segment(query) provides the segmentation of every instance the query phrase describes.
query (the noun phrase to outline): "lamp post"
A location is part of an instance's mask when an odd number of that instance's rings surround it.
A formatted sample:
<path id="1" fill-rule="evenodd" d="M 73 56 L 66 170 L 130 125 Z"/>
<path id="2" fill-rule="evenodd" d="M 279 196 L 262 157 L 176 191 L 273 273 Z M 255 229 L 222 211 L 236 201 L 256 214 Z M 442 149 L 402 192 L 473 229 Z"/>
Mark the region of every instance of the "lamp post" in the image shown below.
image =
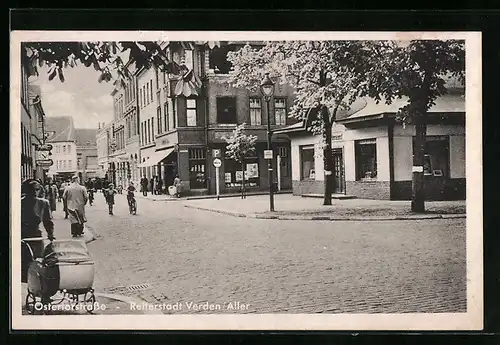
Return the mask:
<path id="1" fill-rule="evenodd" d="M 272 150 L 272 134 L 270 124 L 270 100 L 274 93 L 274 84 L 269 77 L 269 73 L 266 73 L 264 78 L 261 83 L 260 88 L 266 102 L 267 118 L 267 149 L 268 151 Z M 271 158 L 268 158 L 268 175 L 269 187 L 270 207 L 270 211 L 273 212 L 274 210 L 273 172 L 272 161 L 272 155 Z"/>

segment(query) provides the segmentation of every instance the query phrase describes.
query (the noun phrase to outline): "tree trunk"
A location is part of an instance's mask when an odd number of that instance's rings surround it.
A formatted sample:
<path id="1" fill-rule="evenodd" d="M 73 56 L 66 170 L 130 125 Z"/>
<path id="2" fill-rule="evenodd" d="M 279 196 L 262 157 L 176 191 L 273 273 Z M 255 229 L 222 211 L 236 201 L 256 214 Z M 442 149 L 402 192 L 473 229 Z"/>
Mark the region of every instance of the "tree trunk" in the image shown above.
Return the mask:
<path id="1" fill-rule="evenodd" d="M 413 158 L 412 189 L 412 197 L 411 208 L 412 212 L 423 213 L 425 212 L 425 201 L 424 178 L 425 147 L 426 145 L 426 111 L 420 112 L 414 117 L 416 130 L 415 146 Z"/>
<path id="2" fill-rule="evenodd" d="M 245 173 L 244 166 L 244 162 L 243 158 L 241 162 L 242 172 L 242 183 L 241 194 L 241 198 L 244 199 L 246 198 L 245 191 Z"/>
<path id="3" fill-rule="evenodd" d="M 332 147 L 332 124 L 327 107 L 323 106 L 321 110 L 322 114 L 322 118 L 324 125 L 324 131 L 323 135 L 325 140 L 325 145 L 323 150 L 324 170 L 324 201 L 323 205 L 332 205 L 332 194 L 334 186 L 333 164 Z"/>

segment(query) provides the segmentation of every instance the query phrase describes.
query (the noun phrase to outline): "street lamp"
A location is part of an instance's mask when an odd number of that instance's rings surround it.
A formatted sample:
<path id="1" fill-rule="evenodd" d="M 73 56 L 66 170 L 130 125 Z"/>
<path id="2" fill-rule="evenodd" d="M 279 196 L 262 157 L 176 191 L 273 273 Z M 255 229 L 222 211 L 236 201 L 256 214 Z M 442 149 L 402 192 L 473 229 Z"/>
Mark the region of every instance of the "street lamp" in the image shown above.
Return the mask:
<path id="1" fill-rule="evenodd" d="M 268 151 L 272 150 L 272 134 L 270 124 L 270 100 L 274 93 L 274 85 L 273 81 L 269 77 L 269 73 L 266 73 L 264 78 L 261 83 L 260 88 L 266 102 L 267 107 L 267 149 Z M 274 210 L 273 181 L 273 177 L 272 156 L 268 160 L 268 177 L 269 185 L 270 207 L 270 211 L 273 212 Z"/>

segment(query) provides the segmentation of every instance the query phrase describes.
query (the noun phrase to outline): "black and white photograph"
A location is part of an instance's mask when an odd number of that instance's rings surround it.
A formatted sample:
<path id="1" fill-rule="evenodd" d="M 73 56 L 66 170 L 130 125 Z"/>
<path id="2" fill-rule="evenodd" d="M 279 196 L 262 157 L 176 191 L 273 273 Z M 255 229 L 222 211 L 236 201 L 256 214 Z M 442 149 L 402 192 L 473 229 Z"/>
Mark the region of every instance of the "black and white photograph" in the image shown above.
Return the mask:
<path id="1" fill-rule="evenodd" d="M 11 292 L 13 329 L 61 330 L 65 329 L 350 330 L 480 330 L 483 326 L 481 35 L 476 32 L 313 32 L 12 31 L 11 36 Z"/>

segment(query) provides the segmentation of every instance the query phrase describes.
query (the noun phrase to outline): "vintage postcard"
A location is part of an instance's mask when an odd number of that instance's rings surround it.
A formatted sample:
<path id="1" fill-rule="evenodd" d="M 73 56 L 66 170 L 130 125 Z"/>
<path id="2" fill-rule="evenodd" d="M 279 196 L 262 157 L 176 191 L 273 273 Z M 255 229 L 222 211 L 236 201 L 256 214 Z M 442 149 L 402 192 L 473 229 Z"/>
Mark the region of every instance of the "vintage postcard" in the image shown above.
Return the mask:
<path id="1" fill-rule="evenodd" d="M 11 303 L 12 329 L 21 330 L 477 330 L 483 329 L 483 282 L 481 36 L 479 32 L 240 32 L 12 31 L 11 36 L 11 191 Z"/>

